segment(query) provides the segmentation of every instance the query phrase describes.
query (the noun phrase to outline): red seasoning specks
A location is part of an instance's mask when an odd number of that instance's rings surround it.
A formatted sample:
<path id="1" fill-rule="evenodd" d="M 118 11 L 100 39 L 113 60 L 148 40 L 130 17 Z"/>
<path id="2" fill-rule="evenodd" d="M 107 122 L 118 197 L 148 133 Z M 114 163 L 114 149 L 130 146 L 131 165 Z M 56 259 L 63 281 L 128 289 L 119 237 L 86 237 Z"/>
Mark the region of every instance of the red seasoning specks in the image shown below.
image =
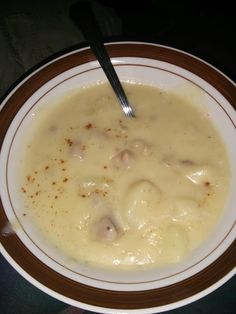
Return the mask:
<path id="1" fill-rule="evenodd" d="M 84 127 L 87 129 L 91 129 L 92 128 L 92 124 L 90 123 L 89 123 Z"/>
<path id="2" fill-rule="evenodd" d="M 70 138 L 66 138 L 65 140 L 69 147 L 70 145 L 70 148 L 73 144 L 73 142 Z"/>
<path id="3" fill-rule="evenodd" d="M 35 177 L 34 177 L 30 175 L 29 174 L 26 178 L 29 183 L 33 183 L 35 181 Z"/>

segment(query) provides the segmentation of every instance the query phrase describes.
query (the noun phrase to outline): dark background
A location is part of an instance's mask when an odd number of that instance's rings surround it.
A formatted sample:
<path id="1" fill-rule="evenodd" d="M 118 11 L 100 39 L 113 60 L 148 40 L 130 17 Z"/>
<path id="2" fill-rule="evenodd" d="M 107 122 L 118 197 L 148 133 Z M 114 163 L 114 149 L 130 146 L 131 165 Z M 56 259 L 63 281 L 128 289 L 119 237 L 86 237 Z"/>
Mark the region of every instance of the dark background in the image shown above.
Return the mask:
<path id="1" fill-rule="evenodd" d="M 236 18 L 236 12 L 231 1 L 226 1 L 160 1 L 156 0 L 134 1 L 111 1 L 101 0 L 100 2 L 114 7 L 122 19 L 123 25 L 122 32 L 122 36 L 129 39 L 149 41 L 177 48 L 193 54 L 201 58 L 217 67 L 235 81 L 236 77 L 236 64 L 235 60 L 236 54 L 236 26 L 235 22 Z M 132 3 L 134 6 L 127 5 Z"/>
<path id="2" fill-rule="evenodd" d="M 236 14 L 232 4 L 227 1 L 214 2 L 184 1 L 158 1 L 153 0 L 137 1 L 113 1 L 101 0 L 93 2 L 93 8 L 103 33 L 105 42 L 117 40 L 126 40 L 147 41 L 169 46 L 183 50 L 205 60 L 226 74 L 232 80 L 236 81 L 236 43 Z M 70 0 L 26 1 L 5 1 L 1 0 L 0 8 L 0 97 L 4 97 L 19 81 L 45 60 L 49 59 L 78 45 L 85 45 L 83 35 L 70 23 L 69 14 L 69 7 L 76 1 Z M 0 314 L 32 314 L 55 313 L 66 314 L 79 313 L 79 311 L 48 296 L 30 284 L 18 274 L 0 254 Z M 220 288 L 206 297 L 184 307 L 165 313 L 172 314 L 187 314 L 220 313 L 227 314 L 236 313 L 236 279 L 233 278 Z"/>

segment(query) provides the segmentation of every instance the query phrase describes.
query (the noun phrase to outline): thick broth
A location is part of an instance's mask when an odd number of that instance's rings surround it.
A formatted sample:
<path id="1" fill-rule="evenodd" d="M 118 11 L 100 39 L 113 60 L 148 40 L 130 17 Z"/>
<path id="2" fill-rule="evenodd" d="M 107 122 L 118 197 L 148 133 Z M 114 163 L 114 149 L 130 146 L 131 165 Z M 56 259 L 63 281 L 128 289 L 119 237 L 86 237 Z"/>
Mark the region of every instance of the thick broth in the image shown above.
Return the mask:
<path id="1" fill-rule="evenodd" d="M 54 245 L 79 262 L 86 262 L 99 266 L 127 269 L 141 267 L 160 266 L 181 261 L 186 256 L 195 248 L 199 246 L 216 224 L 223 209 L 229 184 L 229 167 L 225 147 L 218 133 L 210 122 L 206 112 L 202 112 L 181 98 L 153 87 L 131 84 L 124 84 L 129 98 L 135 109 L 136 118 L 125 118 L 109 85 L 103 84 L 79 90 L 60 100 L 57 105 L 40 111 L 30 137 L 24 160 L 24 182 L 21 188 L 26 200 L 26 215 L 31 215 L 42 232 Z"/>

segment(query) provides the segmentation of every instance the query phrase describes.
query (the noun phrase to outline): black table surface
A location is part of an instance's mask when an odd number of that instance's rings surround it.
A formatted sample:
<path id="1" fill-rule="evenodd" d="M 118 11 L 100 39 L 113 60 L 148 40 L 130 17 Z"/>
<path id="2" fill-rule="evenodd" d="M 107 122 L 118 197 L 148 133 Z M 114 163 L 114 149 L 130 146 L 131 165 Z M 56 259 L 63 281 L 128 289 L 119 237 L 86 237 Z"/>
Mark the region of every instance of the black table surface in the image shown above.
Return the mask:
<path id="1" fill-rule="evenodd" d="M 164 1 L 146 0 L 142 2 L 138 1 L 118 1 L 98 0 L 94 8 L 98 8 L 96 13 L 103 28 L 104 41 L 126 40 L 147 41 L 169 46 L 183 50 L 205 60 L 226 74 L 232 80 L 236 81 L 236 50 L 235 46 L 236 36 L 235 11 L 232 4 L 226 1 L 207 5 L 209 2 L 189 1 Z M 18 81 L 40 62 L 42 58 L 51 57 L 60 51 L 71 47 L 77 43 L 83 43 L 83 36 L 75 31 L 72 26 L 69 26 L 68 9 L 74 0 L 61 0 L 35 1 L 24 0 L 20 1 L 0 1 L 0 37 L 2 32 L 12 39 L 8 49 L 9 42 L 0 41 L 0 50 L 9 51 L 14 56 L 25 53 L 19 50 L 20 44 L 14 46 L 14 28 L 8 26 L 12 19 L 18 23 L 29 18 L 32 26 L 37 24 L 37 31 L 39 36 L 42 29 L 38 25 L 39 16 L 42 24 L 44 17 L 50 25 L 54 27 L 56 18 L 60 15 L 60 22 L 64 21 L 64 32 L 60 30 L 55 33 L 57 38 L 51 41 L 53 46 L 47 49 L 46 44 L 45 32 L 41 34 L 41 55 L 29 60 L 24 54 L 22 60 L 11 59 L 11 66 L 14 71 L 6 78 L 3 65 L 7 62 L 4 55 L 0 53 L 0 84 L 5 87 L 1 90 L 0 98 L 4 96 Z M 81 313 L 81 310 L 69 306 L 47 295 L 29 283 L 12 268 L 0 254 L 0 313 L 5 314 L 57 313 L 64 314 Z M 235 276 L 215 291 L 201 299 L 183 307 L 165 313 L 177 314 L 224 313 L 236 313 L 236 281 Z M 68 40 L 68 34 L 71 30 L 71 36 Z M 38 20 L 34 24 L 34 18 Z M 50 24 L 51 20 L 55 20 Z"/>

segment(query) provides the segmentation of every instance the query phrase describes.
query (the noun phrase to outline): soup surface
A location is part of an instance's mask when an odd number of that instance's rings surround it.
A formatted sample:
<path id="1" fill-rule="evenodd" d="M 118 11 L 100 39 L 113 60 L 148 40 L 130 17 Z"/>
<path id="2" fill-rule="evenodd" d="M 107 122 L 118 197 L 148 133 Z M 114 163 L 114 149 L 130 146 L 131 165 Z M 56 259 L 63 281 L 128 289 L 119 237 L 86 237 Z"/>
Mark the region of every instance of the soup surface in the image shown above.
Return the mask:
<path id="1" fill-rule="evenodd" d="M 136 118 L 125 118 L 108 83 L 94 86 L 83 88 L 66 96 L 55 104 L 37 112 L 35 124 L 30 133 L 24 158 L 22 191 L 25 201 L 25 215 L 32 217 L 41 231 L 51 243 L 72 259 L 102 267 L 127 269 L 141 267 L 156 267 L 178 262 L 200 245 L 216 224 L 222 211 L 227 194 L 230 176 L 228 161 L 225 147 L 218 133 L 209 120 L 207 113 L 200 110 L 180 97 L 153 87 L 134 84 L 123 84 L 136 113 Z"/>

